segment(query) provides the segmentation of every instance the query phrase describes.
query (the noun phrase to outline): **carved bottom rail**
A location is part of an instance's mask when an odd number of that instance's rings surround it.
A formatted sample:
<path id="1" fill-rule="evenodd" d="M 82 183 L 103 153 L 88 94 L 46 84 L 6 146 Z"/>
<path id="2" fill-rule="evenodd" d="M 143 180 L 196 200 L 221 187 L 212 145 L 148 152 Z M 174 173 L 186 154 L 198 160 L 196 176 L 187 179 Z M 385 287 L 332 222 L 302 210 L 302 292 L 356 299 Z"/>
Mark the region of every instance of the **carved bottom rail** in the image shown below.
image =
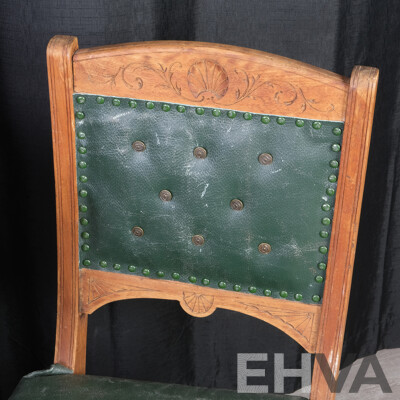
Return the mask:
<path id="1" fill-rule="evenodd" d="M 233 293 L 218 289 L 197 287 L 192 289 L 189 284 L 178 282 L 158 280 L 109 272 L 86 269 L 80 269 L 80 312 L 90 314 L 107 303 L 118 300 L 138 298 L 148 298 L 174 300 L 179 301 L 181 306 L 188 314 L 198 317 L 205 317 L 211 315 L 217 307 L 240 312 L 255 317 L 271 324 L 284 332 L 294 339 L 310 353 L 315 352 L 317 335 L 317 331 L 319 324 L 321 307 L 317 305 L 297 303 L 290 301 L 257 296 L 243 293 Z"/>

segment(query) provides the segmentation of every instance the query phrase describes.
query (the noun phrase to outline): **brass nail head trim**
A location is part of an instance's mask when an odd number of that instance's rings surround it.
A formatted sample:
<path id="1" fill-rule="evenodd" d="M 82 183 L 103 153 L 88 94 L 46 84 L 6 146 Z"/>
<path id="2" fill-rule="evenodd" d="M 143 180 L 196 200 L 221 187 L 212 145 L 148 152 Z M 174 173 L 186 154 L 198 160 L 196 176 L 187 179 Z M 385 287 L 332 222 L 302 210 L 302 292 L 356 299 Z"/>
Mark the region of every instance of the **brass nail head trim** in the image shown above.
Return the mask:
<path id="1" fill-rule="evenodd" d="M 197 246 L 201 246 L 203 245 L 205 241 L 203 236 L 201 235 L 194 235 L 192 238 L 192 243 Z"/>
<path id="2" fill-rule="evenodd" d="M 132 228 L 132 232 L 134 236 L 140 237 L 144 235 L 144 232 L 142 228 L 140 227 L 136 226 Z"/>
<path id="3" fill-rule="evenodd" d="M 263 254 L 267 254 L 271 252 L 271 246 L 267 243 L 260 243 L 258 247 L 259 252 Z"/>

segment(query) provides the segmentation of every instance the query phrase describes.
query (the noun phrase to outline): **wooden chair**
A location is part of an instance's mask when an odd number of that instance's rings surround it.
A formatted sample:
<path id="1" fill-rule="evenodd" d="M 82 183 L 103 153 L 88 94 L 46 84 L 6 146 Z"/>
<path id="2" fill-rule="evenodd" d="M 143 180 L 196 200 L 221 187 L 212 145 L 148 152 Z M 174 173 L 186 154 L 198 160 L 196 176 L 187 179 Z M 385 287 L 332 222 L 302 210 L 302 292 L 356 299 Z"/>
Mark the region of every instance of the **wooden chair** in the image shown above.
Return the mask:
<path id="1" fill-rule="evenodd" d="M 355 66 L 350 79 L 306 64 L 266 53 L 232 46 L 205 43 L 172 41 L 133 43 L 78 50 L 77 37 L 55 36 L 49 43 L 47 53 L 53 139 L 57 208 L 58 260 L 58 310 L 55 363 L 51 370 L 32 374 L 21 381 L 11 399 L 112 399 L 149 398 L 154 391 L 158 398 L 261 398 L 255 394 L 244 395 L 234 392 L 85 376 L 87 317 L 102 305 L 118 300 L 137 298 L 176 299 L 191 316 L 205 317 L 222 308 L 244 313 L 274 325 L 295 340 L 309 352 L 325 355 L 332 377 L 326 380 L 319 362 L 314 365 L 311 400 L 327 400 L 336 397 L 331 391 L 339 371 L 377 86 L 378 72 L 375 68 Z M 273 400 L 282 396 L 267 394 L 260 397 Z"/>

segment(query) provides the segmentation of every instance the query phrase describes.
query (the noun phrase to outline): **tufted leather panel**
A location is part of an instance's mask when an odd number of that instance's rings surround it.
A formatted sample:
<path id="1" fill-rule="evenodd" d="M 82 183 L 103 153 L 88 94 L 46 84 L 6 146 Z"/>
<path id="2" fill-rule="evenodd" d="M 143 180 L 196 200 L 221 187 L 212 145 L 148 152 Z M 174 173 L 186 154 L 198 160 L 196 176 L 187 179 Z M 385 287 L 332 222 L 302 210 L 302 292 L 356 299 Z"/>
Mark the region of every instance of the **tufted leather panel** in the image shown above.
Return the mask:
<path id="1" fill-rule="evenodd" d="M 194 284 L 269 296 L 308 303 L 319 302 L 322 295 L 334 202 L 343 123 L 261 115 L 121 98 L 117 99 L 97 95 L 75 94 L 77 166 L 80 213 L 80 259 L 81 267 L 145 276 L 155 279 L 178 280 Z"/>
<path id="2" fill-rule="evenodd" d="M 306 400 L 302 397 L 268 394 L 240 394 L 235 391 L 222 389 L 214 389 L 194 387 L 172 384 L 157 383 L 105 377 L 88 376 L 67 374 L 50 376 L 42 375 L 31 378 L 27 377 L 23 378 L 15 390 L 10 400 L 105 400 L 146 400 L 150 399 L 179 400 L 189 399 L 206 400 L 226 400 L 230 399 L 245 400 Z"/>

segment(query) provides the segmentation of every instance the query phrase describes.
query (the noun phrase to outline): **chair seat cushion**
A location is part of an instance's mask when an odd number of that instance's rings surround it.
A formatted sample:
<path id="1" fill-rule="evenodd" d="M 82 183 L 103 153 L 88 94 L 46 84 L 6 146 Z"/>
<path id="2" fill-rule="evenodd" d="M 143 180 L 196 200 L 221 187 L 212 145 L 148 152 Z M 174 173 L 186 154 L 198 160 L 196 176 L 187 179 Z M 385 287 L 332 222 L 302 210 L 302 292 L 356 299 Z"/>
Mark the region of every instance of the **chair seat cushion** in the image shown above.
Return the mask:
<path id="1" fill-rule="evenodd" d="M 147 382 L 105 377 L 66 374 L 61 375 L 26 377 L 22 379 L 10 399 L 11 400 L 62 400 L 66 399 L 83 400 L 109 400 L 113 399 L 124 400 L 138 400 L 161 399 L 172 400 L 189 399 L 204 400 L 208 399 L 223 400 L 233 399 L 244 400 L 280 400 L 284 399 L 291 400 L 304 400 L 304 397 L 272 394 L 240 394 L 235 391 L 223 389 L 211 389 L 171 384 Z"/>

